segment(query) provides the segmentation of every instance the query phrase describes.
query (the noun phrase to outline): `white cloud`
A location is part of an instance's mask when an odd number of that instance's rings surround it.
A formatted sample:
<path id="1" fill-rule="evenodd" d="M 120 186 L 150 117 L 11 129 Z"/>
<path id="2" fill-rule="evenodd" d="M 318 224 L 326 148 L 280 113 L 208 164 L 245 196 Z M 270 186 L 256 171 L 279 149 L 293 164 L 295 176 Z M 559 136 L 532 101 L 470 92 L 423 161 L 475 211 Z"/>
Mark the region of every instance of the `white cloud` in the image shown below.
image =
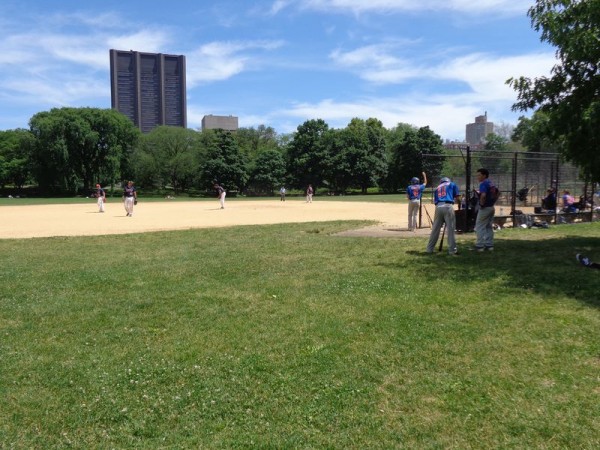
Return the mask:
<path id="1" fill-rule="evenodd" d="M 357 14 L 372 12 L 449 11 L 467 15 L 496 13 L 505 14 L 524 14 L 533 3 L 532 0 L 523 1 L 507 0 L 480 0 L 476 1 L 466 0 L 367 0 L 297 0 L 300 9 L 309 9 L 327 12 L 337 11 L 342 12 L 350 12 Z M 281 10 L 288 2 L 277 1 L 278 6 L 277 11 Z"/>
<path id="2" fill-rule="evenodd" d="M 281 116 L 298 119 L 299 123 L 310 119 L 321 118 L 334 128 L 345 127 L 353 117 L 367 118 L 375 117 L 382 121 L 386 127 L 391 128 L 401 122 L 418 126 L 428 126 L 445 139 L 462 140 L 466 124 L 473 122 L 474 118 L 487 110 L 491 121 L 500 122 L 515 123 L 519 114 L 511 112 L 511 106 L 516 100 L 516 93 L 504 82 L 512 76 L 537 76 L 548 73 L 555 61 L 553 54 L 536 53 L 511 57 L 495 57 L 494 55 L 474 54 L 447 61 L 435 67 L 423 67 L 411 74 L 416 78 L 429 78 L 432 82 L 436 80 L 461 82 L 466 88 L 450 94 L 433 94 L 429 92 L 413 90 L 410 94 L 390 96 L 372 96 L 349 101 L 336 101 L 328 98 L 314 103 L 300 102 L 287 109 L 270 115 L 274 117 Z M 406 81 L 404 73 L 392 78 L 394 82 Z M 384 75 L 391 71 L 383 71 Z M 377 72 L 373 71 L 371 77 Z"/>
<path id="3" fill-rule="evenodd" d="M 282 41 L 235 41 L 231 42 L 213 42 L 203 45 L 198 49 L 189 53 L 186 58 L 187 78 L 187 83 L 189 88 L 202 83 L 227 79 L 248 69 L 252 68 L 253 64 L 258 64 L 258 60 L 253 53 L 254 50 L 265 51 L 275 50 L 283 45 Z"/>

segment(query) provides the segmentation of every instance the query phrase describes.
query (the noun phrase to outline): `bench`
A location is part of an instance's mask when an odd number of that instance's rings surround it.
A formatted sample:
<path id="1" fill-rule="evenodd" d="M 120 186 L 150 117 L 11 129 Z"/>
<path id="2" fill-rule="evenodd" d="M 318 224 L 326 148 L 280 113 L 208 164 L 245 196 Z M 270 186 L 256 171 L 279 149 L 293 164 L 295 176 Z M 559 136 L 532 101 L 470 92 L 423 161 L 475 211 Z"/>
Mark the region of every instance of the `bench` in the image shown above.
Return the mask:
<path id="1" fill-rule="evenodd" d="M 564 223 L 587 222 L 591 221 L 592 217 L 592 213 L 589 211 L 582 211 L 584 212 L 567 213 L 559 212 L 558 214 L 552 213 L 530 213 L 516 214 L 515 217 L 516 224 L 513 224 L 513 215 L 498 215 L 494 217 L 494 224 L 500 227 L 505 227 L 508 221 L 513 227 L 520 226 L 524 224 L 529 225 L 533 223 L 540 223 L 545 222 L 549 224 L 558 223 Z M 597 220 L 600 214 L 594 212 L 594 219 Z"/>

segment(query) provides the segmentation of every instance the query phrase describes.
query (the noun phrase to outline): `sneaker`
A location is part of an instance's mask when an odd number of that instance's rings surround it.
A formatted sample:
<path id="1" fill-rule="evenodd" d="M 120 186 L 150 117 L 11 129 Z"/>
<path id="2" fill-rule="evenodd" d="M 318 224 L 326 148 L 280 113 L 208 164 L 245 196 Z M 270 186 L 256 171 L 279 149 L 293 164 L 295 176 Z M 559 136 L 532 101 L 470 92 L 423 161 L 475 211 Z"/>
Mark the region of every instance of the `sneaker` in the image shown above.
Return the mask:
<path id="1" fill-rule="evenodd" d="M 474 250 L 478 252 L 484 252 L 485 250 L 485 248 L 483 247 L 474 247 Z"/>
<path id="2" fill-rule="evenodd" d="M 587 266 L 591 265 L 590 259 L 580 254 L 577 254 L 576 257 L 577 261 L 579 261 L 582 265 Z"/>
<path id="3" fill-rule="evenodd" d="M 492 252 L 494 251 L 494 247 L 488 247 L 484 249 L 487 251 Z"/>

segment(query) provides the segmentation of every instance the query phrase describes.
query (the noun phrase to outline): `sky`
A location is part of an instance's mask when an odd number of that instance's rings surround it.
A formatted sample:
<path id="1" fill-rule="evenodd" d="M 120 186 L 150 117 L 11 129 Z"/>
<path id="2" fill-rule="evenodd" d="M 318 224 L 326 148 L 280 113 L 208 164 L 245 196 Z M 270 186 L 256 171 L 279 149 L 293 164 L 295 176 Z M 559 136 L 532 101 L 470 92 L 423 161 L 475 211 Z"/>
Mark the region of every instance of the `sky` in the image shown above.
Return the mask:
<path id="1" fill-rule="evenodd" d="M 445 140 L 464 141 L 466 125 L 485 113 L 494 124 L 516 125 L 523 112 L 510 111 L 517 93 L 504 83 L 509 77 L 546 77 L 556 62 L 554 49 L 540 40 L 540 34 L 533 29 L 526 12 L 534 0 L 223 0 L 217 1 L 91 0 L 1 0 L 0 13 L 0 130 L 28 127 L 29 119 L 36 113 L 62 107 L 111 108 L 109 49 L 128 50 L 186 56 L 188 128 L 199 129 L 203 115 L 237 115 L 240 127 L 270 126 L 278 133 L 290 133 L 307 120 L 322 119 L 332 128 L 344 128 L 352 118 L 378 118 L 387 129 L 404 122 L 419 127 L 428 126 Z"/>

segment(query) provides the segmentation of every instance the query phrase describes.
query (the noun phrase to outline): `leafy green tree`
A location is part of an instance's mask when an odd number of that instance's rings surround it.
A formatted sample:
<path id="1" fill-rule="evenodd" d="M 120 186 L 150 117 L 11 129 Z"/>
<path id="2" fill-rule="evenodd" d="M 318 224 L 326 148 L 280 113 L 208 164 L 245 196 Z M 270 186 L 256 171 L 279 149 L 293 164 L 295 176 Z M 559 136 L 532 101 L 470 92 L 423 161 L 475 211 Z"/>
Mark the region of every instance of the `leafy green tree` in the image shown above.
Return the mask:
<path id="1" fill-rule="evenodd" d="M 385 174 L 382 178 L 379 183 L 386 192 L 396 192 L 405 186 L 406 180 L 400 178 L 400 174 L 402 165 L 402 153 L 398 150 L 407 133 L 416 130 L 414 126 L 400 122 L 397 126 L 387 131 L 386 136 L 387 169 Z"/>
<path id="2" fill-rule="evenodd" d="M 74 192 L 81 184 L 86 191 L 97 181 L 102 181 L 106 184 L 118 179 L 121 166 L 124 160 L 124 153 L 131 151 L 139 135 L 139 131 L 130 120 L 115 110 L 91 108 L 55 108 L 48 112 L 37 113 L 30 119 L 30 130 L 37 140 L 32 156 L 33 173 L 43 191 L 65 191 Z"/>
<path id="3" fill-rule="evenodd" d="M 517 125 L 514 129 L 510 139 L 520 142 L 528 151 L 537 153 L 541 152 L 558 153 L 560 149 L 560 144 L 551 139 L 552 134 L 550 121 L 547 115 L 541 111 L 535 111 L 531 118 L 521 116 Z"/>
<path id="4" fill-rule="evenodd" d="M 35 144 L 35 139 L 29 130 L 23 129 L 0 131 L 0 185 L 4 187 L 7 184 L 11 184 L 20 190 L 30 179 L 31 166 L 30 161 L 32 150 Z"/>
<path id="5" fill-rule="evenodd" d="M 316 191 L 318 186 L 323 185 L 325 174 L 329 165 L 329 145 L 327 136 L 329 128 L 326 122 L 321 119 L 313 119 L 305 122 L 299 126 L 287 148 L 287 169 L 290 180 L 293 187 L 302 189 L 311 183 Z"/>
<path id="6" fill-rule="evenodd" d="M 260 125 L 256 128 L 252 127 L 248 128 L 239 128 L 234 135 L 234 137 L 242 153 L 250 160 L 255 160 L 262 151 L 269 149 L 278 149 L 279 147 L 277 134 L 273 128 L 264 125 Z"/>
<path id="7" fill-rule="evenodd" d="M 387 168 L 385 130 L 379 120 L 370 118 L 366 121 L 354 117 L 345 129 L 339 130 L 332 134 L 329 140 L 330 146 L 329 168 L 327 172 L 327 179 L 335 190 L 343 192 L 349 187 L 359 187 L 363 193 L 367 193 L 367 188 L 376 185 L 378 180 L 385 174 Z"/>
<path id="8" fill-rule="evenodd" d="M 517 93 L 517 101 L 513 106 L 513 110 L 524 111 L 534 109 L 545 114 L 548 120 L 547 134 L 550 141 L 560 144 L 562 153 L 570 160 L 583 168 L 584 172 L 596 181 L 600 180 L 600 98 L 600 0 L 537 0 L 528 12 L 533 28 L 541 34 L 541 40 L 549 43 L 557 48 L 556 55 L 559 61 L 552 69 L 551 76 L 532 79 L 524 77 L 508 79 L 507 83 L 513 87 Z"/>
<path id="9" fill-rule="evenodd" d="M 249 184 L 259 192 L 273 193 L 276 187 L 284 183 L 285 177 L 285 161 L 283 155 L 279 150 L 271 149 L 267 149 L 260 152 L 256 158 L 253 169 L 251 173 Z"/>
<path id="10" fill-rule="evenodd" d="M 475 170 L 481 167 L 487 168 L 491 173 L 510 173 L 511 161 L 507 156 L 511 157 L 508 152 L 508 139 L 494 133 L 486 135 L 486 141 L 484 145 L 484 152 L 478 154 L 477 161 L 474 162 L 477 167 L 473 167 Z"/>
<path id="11" fill-rule="evenodd" d="M 441 137 L 433 132 L 429 127 L 422 127 L 418 129 L 404 129 L 400 140 L 392 140 L 392 155 L 390 167 L 390 171 L 395 171 L 389 176 L 390 181 L 388 185 L 394 188 L 394 191 L 406 187 L 412 177 L 419 177 L 422 172 L 426 172 L 430 180 L 433 180 L 440 175 L 445 160 Z"/>
<path id="12" fill-rule="evenodd" d="M 150 181 L 156 187 L 164 188 L 170 185 L 176 194 L 187 189 L 192 181 L 197 170 L 197 154 L 199 146 L 198 134 L 195 130 L 172 126 L 159 126 L 141 138 L 133 164 L 144 180 Z"/>
<path id="13" fill-rule="evenodd" d="M 246 160 L 233 136 L 231 132 L 222 130 L 207 130 L 202 133 L 204 135 L 203 142 L 206 147 L 201 164 L 201 169 L 198 184 L 201 189 L 211 189 L 214 181 L 219 182 L 225 189 L 241 191 L 245 188 L 249 178 Z"/>

